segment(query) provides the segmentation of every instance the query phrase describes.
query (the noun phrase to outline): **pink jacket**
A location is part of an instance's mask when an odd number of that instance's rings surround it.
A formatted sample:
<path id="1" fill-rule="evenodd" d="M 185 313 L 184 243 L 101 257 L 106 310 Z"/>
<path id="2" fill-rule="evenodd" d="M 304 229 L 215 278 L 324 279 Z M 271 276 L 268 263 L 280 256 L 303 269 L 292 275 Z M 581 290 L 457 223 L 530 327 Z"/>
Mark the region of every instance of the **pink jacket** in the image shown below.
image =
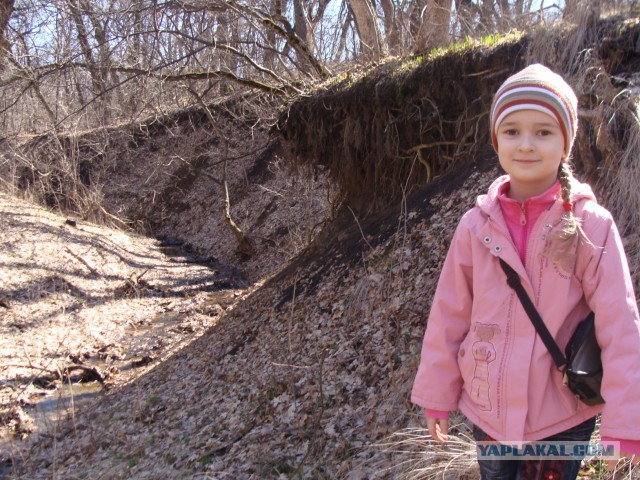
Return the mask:
<path id="1" fill-rule="evenodd" d="M 511 239 L 497 199 L 498 190 L 509 178 L 503 175 L 493 183 L 487 195 L 479 197 L 476 206 L 463 216 L 454 235 L 441 275 L 427 325 L 420 364 L 412 392 L 412 402 L 430 410 L 449 411 L 458 408 L 473 422 L 494 438 L 503 441 L 537 440 L 567 430 L 602 411 L 601 435 L 640 441 L 640 320 L 626 259 L 618 231 L 609 212 L 597 204 L 589 185 L 574 182 L 575 213 L 582 218 L 582 227 L 591 243 L 576 240 L 576 257 L 554 262 L 545 254 L 550 248 L 550 233 L 561 223 L 562 203 L 558 201 L 539 217 L 530 234 L 524 266 Z M 604 406 L 589 407 L 578 401 L 562 383 L 562 375 L 557 369 L 512 289 L 506 283 L 506 277 L 495 257 L 501 257 L 519 273 L 523 284 L 555 339 L 563 350 L 578 322 L 591 310 L 595 311 L 598 342 L 602 349 Z"/>

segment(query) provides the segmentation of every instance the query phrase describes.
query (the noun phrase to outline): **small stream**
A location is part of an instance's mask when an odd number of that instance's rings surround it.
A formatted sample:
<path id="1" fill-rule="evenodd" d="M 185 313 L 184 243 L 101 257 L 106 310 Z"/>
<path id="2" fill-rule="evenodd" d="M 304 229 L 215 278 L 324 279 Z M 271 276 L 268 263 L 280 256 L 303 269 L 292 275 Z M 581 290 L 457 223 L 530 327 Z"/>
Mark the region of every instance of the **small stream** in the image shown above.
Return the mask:
<path id="1" fill-rule="evenodd" d="M 54 391 L 44 394 L 29 408 L 25 407 L 25 411 L 29 414 L 35 425 L 37 431 L 55 432 L 57 421 L 67 415 L 72 416 L 82 406 L 87 405 L 103 395 L 103 387 L 98 381 L 84 383 L 68 383 L 62 384 Z M 19 465 L 21 455 L 14 456 L 10 453 L 16 450 L 14 443 L 19 443 L 21 440 L 2 438 L 0 442 L 0 449 L 4 451 L 3 460 L 0 464 L 0 480 L 7 478 L 14 473 L 14 468 Z"/>
<path id="2" fill-rule="evenodd" d="M 117 372 L 123 372 L 146 366 L 155 360 L 154 351 L 161 350 L 164 345 L 163 340 L 172 334 L 169 330 L 178 327 L 185 318 L 185 314 L 170 311 L 158 314 L 142 323 L 135 326 L 128 327 L 119 349 L 127 353 L 120 359 L 111 359 L 107 362 L 97 355 L 84 360 L 83 366 L 94 368 L 101 372 L 112 368 Z M 68 415 L 73 415 L 77 409 L 89 404 L 103 395 L 103 385 L 98 381 L 82 381 L 80 375 L 70 374 L 71 381 L 63 382 L 56 382 L 57 388 L 50 391 L 42 390 L 43 394 L 40 398 L 35 396 L 33 406 L 25 409 L 34 419 L 38 431 L 49 430 L 55 422 Z"/>
<path id="3" fill-rule="evenodd" d="M 128 379 L 138 369 L 157 361 L 166 349 L 186 340 L 203 328 L 208 328 L 206 321 L 193 319 L 189 309 L 183 310 L 178 303 L 175 308 L 169 304 L 166 310 L 127 327 L 123 336 L 115 345 L 108 345 L 106 351 L 93 352 L 90 357 L 75 359 L 69 366 L 69 379 L 62 382 L 50 374 L 31 379 L 33 391 L 22 408 L 33 422 L 36 432 L 56 432 L 60 419 L 71 418 L 79 411 L 89 407 L 105 395 L 105 389 L 102 383 L 94 378 L 110 373 L 117 376 L 128 371 Z M 200 313 L 205 313 L 206 317 L 215 318 L 215 313 L 236 302 L 237 290 L 245 288 L 245 279 L 237 272 L 224 268 L 214 259 L 195 258 L 179 244 L 161 241 L 157 248 L 174 261 L 182 263 L 192 263 L 211 269 L 211 275 L 205 283 L 200 278 L 192 285 L 188 279 L 184 288 L 191 293 L 207 292 L 205 302 L 198 304 Z M 12 464 L 21 456 L 10 455 L 22 441 L 15 439 L 0 439 L 0 450 L 5 451 L 0 457 L 0 480 L 10 475 L 16 465 Z M 90 369 L 95 369 L 99 374 L 91 375 Z M 77 364 L 82 368 L 74 369 Z M 211 309 L 211 314 L 205 312 Z"/>
<path id="4" fill-rule="evenodd" d="M 102 384 L 97 381 L 82 383 L 63 383 L 58 389 L 51 393 L 42 397 L 37 403 L 36 401 L 34 408 L 30 411 L 39 430 L 45 429 L 51 431 L 54 425 L 58 420 L 66 415 L 73 416 L 74 412 L 79 408 L 102 396 L 103 390 Z"/>
<path id="5" fill-rule="evenodd" d="M 94 368 L 101 372 L 111 369 L 117 372 L 124 372 L 143 367 L 157 360 L 157 355 L 166 348 L 194 334 L 189 323 L 185 323 L 190 314 L 171 310 L 156 315 L 134 326 L 128 327 L 118 349 L 124 355 L 106 361 L 98 355 L 83 360 L 83 366 Z M 98 381 L 82 381 L 80 375 L 70 374 L 71 382 L 62 383 L 56 380 L 53 390 L 41 389 L 42 395 L 31 397 L 32 405 L 24 410 L 33 417 L 38 431 L 49 430 L 56 421 L 99 398 L 103 395 L 103 385 Z M 220 290 L 207 294 L 207 299 L 203 305 L 228 305 L 235 302 L 233 290 Z"/>

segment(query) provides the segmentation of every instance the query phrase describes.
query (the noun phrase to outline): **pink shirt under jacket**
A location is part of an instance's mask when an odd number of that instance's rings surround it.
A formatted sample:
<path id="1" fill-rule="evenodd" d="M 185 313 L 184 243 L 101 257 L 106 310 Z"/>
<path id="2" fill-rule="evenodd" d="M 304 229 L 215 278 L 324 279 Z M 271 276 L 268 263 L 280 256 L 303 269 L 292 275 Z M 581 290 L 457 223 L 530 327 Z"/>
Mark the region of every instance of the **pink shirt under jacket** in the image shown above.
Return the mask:
<path id="1" fill-rule="evenodd" d="M 435 295 L 424 340 L 420 364 L 412 392 L 412 401 L 426 409 L 448 411 L 458 408 L 473 422 L 494 438 L 501 441 L 537 440 L 566 430 L 602 411 L 601 435 L 610 437 L 640 441 L 640 358 L 640 321 L 627 263 L 617 229 L 608 211 L 598 205 L 588 185 L 577 182 L 573 185 L 575 210 L 583 221 L 583 228 L 592 244 L 576 241 L 576 258 L 563 257 L 563 262 L 553 262 L 543 253 L 549 251 L 551 233 L 561 222 L 563 208 L 560 199 L 539 216 L 530 233 L 524 265 L 512 241 L 497 199 L 499 189 L 509 178 L 503 175 L 493 183 L 487 195 L 479 197 L 476 206 L 463 216 L 454 235 Z M 591 310 L 595 311 L 598 341 L 602 349 L 604 406 L 589 407 L 578 401 L 562 383 L 562 378 L 512 289 L 508 286 L 496 257 L 501 257 L 519 273 L 523 284 L 549 329 L 563 349 L 578 322 Z"/>

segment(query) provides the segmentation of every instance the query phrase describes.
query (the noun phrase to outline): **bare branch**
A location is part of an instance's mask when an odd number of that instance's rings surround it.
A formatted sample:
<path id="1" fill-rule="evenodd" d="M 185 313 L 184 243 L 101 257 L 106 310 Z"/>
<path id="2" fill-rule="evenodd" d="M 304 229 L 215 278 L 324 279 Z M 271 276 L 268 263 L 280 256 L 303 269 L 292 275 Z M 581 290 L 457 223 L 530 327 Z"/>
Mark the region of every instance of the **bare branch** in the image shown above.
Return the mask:
<path id="1" fill-rule="evenodd" d="M 284 23 L 289 27 L 286 29 L 277 24 L 275 20 L 267 13 L 250 6 L 244 6 L 231 1 L 225 1 L 226 5 L 235 12 L 248 14 L 257 19 L 266 27 L 272 30 L 282 37 L 300 54 L 308 61 L 314 70 L 321 78 L 325 78 L 331 74 L 309 51 L 304 42 L 295 32 L 288 22 Z"/>

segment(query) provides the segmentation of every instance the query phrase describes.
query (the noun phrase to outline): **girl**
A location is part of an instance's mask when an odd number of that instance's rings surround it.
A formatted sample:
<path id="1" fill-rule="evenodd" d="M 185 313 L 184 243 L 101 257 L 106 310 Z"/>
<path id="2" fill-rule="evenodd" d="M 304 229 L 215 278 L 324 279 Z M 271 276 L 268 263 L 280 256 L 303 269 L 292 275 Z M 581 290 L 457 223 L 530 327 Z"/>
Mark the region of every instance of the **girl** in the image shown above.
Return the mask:
<path id="1" fill-rule="evenodd" d="M 446 442 L 449 412 L 459 408 L 474 425 L 474 439 L 510 442 L 542 440 L 569 441 L 588 441 L 594 429 L 596 415 L 602 412 L 601 431 L 604 440 L 619 441 L 623 452 L 640 455 L 640 321 L 628 267 L 618 231 L 610 213 L 598 204 L 589 186 L 573 178 L 568 162 L 578 125 L 576 95 L 563 78 L 537 63 L 508 78 L 494 96 L 490 117 L 492 144 L 507 175 L 499 177 L 461 220 L 454 235 L 435 294 L 424 339 L 421 361 L 412 391 L 412 401 L 423 407 L 430 434 L 439 442 Z M 606 404 L 591 407 L 579 402 L 563 383 L 563 378 L 513 290 L 508 286 L 498 258 L 502 259 L 518 273 L 526 290 L 562 351 L 578 323 L 591 311 L 595 312 L 597 338 L 602 351 L 603 371 L 602 394 Z M 483 480 L 526 478 L 576 479 L 580 462 L 529 460 L 507 461 L 479 460 Z"/>

